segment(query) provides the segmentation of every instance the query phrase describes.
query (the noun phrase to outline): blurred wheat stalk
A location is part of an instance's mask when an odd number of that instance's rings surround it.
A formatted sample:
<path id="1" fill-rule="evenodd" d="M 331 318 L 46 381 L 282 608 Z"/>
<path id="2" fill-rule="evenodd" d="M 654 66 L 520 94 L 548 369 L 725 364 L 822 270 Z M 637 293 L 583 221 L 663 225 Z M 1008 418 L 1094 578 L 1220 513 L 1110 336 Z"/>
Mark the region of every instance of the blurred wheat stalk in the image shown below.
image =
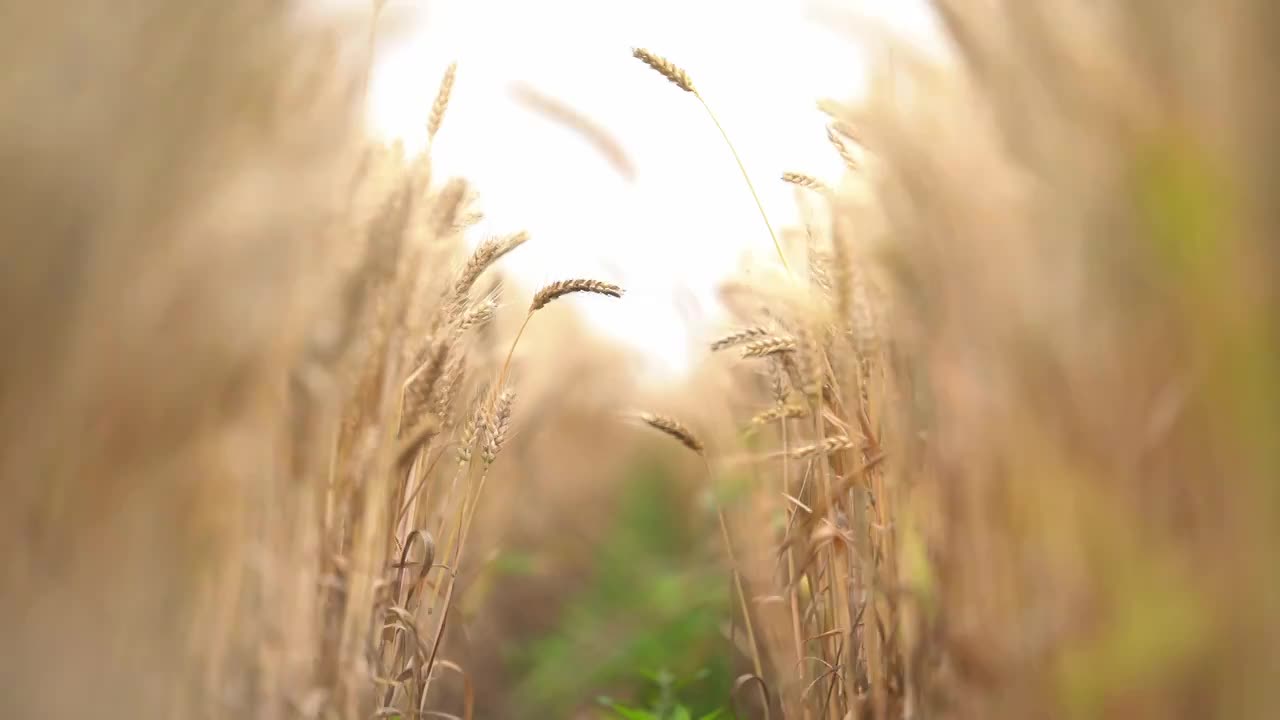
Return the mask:
<path id="1" fill-rule="evenodd" d="M 457 577 L 487 474 L 513 429 L 515 392 L 507 366 L 491 390 L 480 379 L 497 369 L 483 331 L 500 309 L 497 283 L 483 281 L 492 264 L 528 240 L 523 233 L 489 239 L 463 260 L 462 233 L 478 217 L 464 181 L 433 178 L 430 156 L 361 143 L 356 121 L 365 54 L 351 63 L 343 32 L 300 24 L 286 3 L 219 2 L 116 4 L 83 1 L 70 8 L 9 7 L 0 34 L 0 154 L 6 159 L 0 205 L 4 260 L 0 267 L 0 326 L 11 349 L 0 356 L 0 467 L 5 484 L 0 602 L 8 646 L 0 665 L 0 714 L 16 717 L 318 717 L 419 716 L 428 711 L 428 686 L 443 673 L 460 673 L 465 717 L 474 713 L 471 680 L 443 646 Z M 543 289 L 529 314 L 564 294 L 585 291 L 619 296 L 619 287 L 572 279 Z M 457 68 L 449 66 L 426 124 L 433 141 L 444 123 Z"/>
<path id="2" fill-rule="evenodd" d="M 822 103 L 832 119 L 828 137 L 850 174 L 834 187 L 803 173 L 786 173 L 811 210 L 806 235 L 807 278 L 745 278 L 726 287 L 724 298 L 742 324 L 711 347 L 742 350 L 742 383 L 756 403 L 738 422 L 759 459 L 758 498 L 741 502 L 738 532 L 771 668 L 765 673 L 786 718 L 1050 717 L 1268 717 L 1277 705 L 1280 497 L 1280 305 L 1277 291 L 1276 142 L 1274 5 L 1263 2 L 1055 4 L 938 1 L 934 4 L 958 57 L 953 65 L 936 64 L 901 46 L 861 107 Z M 694 85 L 679 67 L 650 53 L 641 59 L 688 92 Z"/>

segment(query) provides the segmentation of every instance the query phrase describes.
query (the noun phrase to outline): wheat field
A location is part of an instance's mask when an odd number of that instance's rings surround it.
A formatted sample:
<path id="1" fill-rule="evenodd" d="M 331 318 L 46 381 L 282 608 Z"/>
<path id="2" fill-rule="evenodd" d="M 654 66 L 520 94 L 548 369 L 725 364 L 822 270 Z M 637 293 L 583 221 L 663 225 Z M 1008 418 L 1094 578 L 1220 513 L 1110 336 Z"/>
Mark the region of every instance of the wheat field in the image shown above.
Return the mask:
<path id="1" fill-rule="evenodd" d="M 369 13 L 319 22 L 283 2 L 69 0 L 56 6 L 0 2 L 0 525 L 0 718 L 779 718 L 806 720 L 973 718 L 1272 718 L 1280 707 L 1280 258 L 1278 243 L 1280 19 L 1271 0 L 1094 3 L 932 0 L 951 52 L 940 60 L 884 36 L 866 99 L 817 98 L 840 179 L 798 167 L 774 178 L 752 177 L 697 78 L 657 47 L 629 51 L 722 142 L 771 242 L 719 294 L 729 318 L 686 378 L 657 389 L 636 382 L 638 359 L 582 322 L 574 308 L 622 303 L 627 289 L 604 278 L 563 275 L 527 288 L 505 274 L 503 260 L 540 240 L 518 226 L 477 238 L 483 203 L 467 180 L 434 171 L 432 154 L 467 66 L 455 63 L 421 89 L 433 97 L 421 153 L 371 139 L 362 122 L 372 38 Z M 609 133 L 551 97 L 528 96 L 626 172 L 633 166 Z M 804 220 L 795 228 L 773 223 L 757 191 L 762 182 L 792 185 Z"/>

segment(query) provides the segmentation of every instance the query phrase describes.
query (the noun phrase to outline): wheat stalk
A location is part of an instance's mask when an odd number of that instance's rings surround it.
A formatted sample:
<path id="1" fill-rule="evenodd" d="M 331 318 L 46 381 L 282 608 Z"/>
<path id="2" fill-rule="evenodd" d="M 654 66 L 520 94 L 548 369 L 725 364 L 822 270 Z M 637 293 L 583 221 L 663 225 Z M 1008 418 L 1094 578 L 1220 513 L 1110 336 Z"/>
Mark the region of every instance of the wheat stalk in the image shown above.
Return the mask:
<path id="1" fill-rule="evenodd" d="M 699 101 L 719 131 L 734 158 L 756 204 L 762 219 L 770 235 L 782 265 L 790 274 L 790 267 L 780 242 L 742 160 L 724 128 L 701 94 L 697 91 L 687 73 L 670 61 L 643 48 L 633 48 L 633 57 L 639 59 L 682 89 L 694 95 Z"/>
<path id="2" fill-rule="evenodd" d="M 682 89 L 696 95 L 697 91 L 687 73 L 670 61 L 643 48 L 633 48 L 633 56 L 646 64 Z"/>
<path id="3" fill-rule="evenodd" d="M 516 99 L 531 109 L 563 125 L 577 133 L 598 150 L 617 172 L 629 181 L 635 179 L 635 167 L 620 143 L 610 132 L 575 108 L 557 99 L 526 85 L 518 85 L 513 90 Z"/>
<path id="4" fill-rule="evenodd" d="M 745 344 L 742 353 L 743 358 L 765 357 L 795 351 L 797 347 L 796 339 L 778 336 L 771 336 Z"/>
<path id="5" fill-rule="evenodd" d="M 482 211 L 473 211 L 459 217 L 455 221 L 454 230 L 459 231 L 464 230 L 477 224 L 483 220 L 485 216 Z"/>
<path id="6" fill-rule="evenodd" d="M 844 162 L 847 168 L 855 171 L 860 169 L 860 164 L 853 155 L 851 151 L 837 132 L 833 125 L 828 125 L 826 129 L 828 140 L 836 150 Z"/>
<path id="7" fill-rule="evenodd" d="M 786 357 L 797 357 L 795 365 L 801 381 L 798 386 L 806 395 L 816 398 L 820 403 L 826 376 L 825 363 L 818 340 L 812 329 L 802 324 L 796 331 L 798 351 Z"/>
<path id="8" fill-rule="evenodd" d="M 483 272 L 501 258 L 529 240 L 529 234 L 522 231 L 513 234 L 486 239 L 478 246 L 464 265 L 454 285 L 454 302 L 463 302 L 471 288 Z"/>
<path id="9" fill-rule="evenodd" d="M 446 423 L 450 422 L 450 411 L 452 407 L 456 389 L 464 373 L 466 365 L 466 358 L 464 353 L 459 353 L 449 358 L 437 384 L 435 404 L 436 415 Z"/>
<path id="10" fill-rule="evenodd" d="M 457 65 L 455 61 L 449 65 L 444 74 L 435 99 L 432 108 L 428 124 L 428 139 L 433 140 L 439 129 L 450 100 L 456 74 Z"/>
<path id="11" fill-rule="evenodd" d="M 434 339 L 423 351 L 420 357 L 415 359 L 416 368 L 403 385 L 403 406 L 402 431 L 405 419 L 416 421 L 421 411 L 429 402 L 453 346 L 453 337 Z"/>
<path id="12" fill-rule="evenodd" d="M 623 295 L 623 290 L 617 285 L 601 281 L 589 279 L 569 279 L 554 282 L 545 286 L 535 294 L 529 312 L 532 313 L 544 307 L 551 302 L 568 294 L 583 292 L 598 294 L 619 298 Z"/>
<path id="13" fill-rule="evenodd" d="M 753 425 L 765 425 L 783 419 L 793 419 L 805 417 L 808 413 L 808 409 L 802 405 L 792 404 L 781 404 L 758 413 L 754 416 L 751 421 Z"/>
<path id="14" fill-rule="evenodd" d="M 457 444 L 456 454 L 459 465 L 464 465 L 470 462 L 472 458 L 473 447 L 481 435 L 485 422 L 484 403 L 479 403 L 464 425 L 462 433 Z"/>
<path id="15" fill-rule="evenodd" d="M 554 300 L 572 293 L 585 292 L 620 298 L 623 293 L 623 289 L 614 284 L 590 279 L 569 279 L 554 282 L 545 286 L 535 294 L 525 318 L 515 336 L 499 374 L 499 383 L 500 387 L 506 379 L 515 350 L 524 332 L 535 313 Z"/>
<path id="16" fill-rule="evenodd" d="M 732 347 L 754 339 L 768 335 L 769 331 L 765 328 L 761 326 L 754 326 L 742 329 L 719 338 L 710 345 L 712 351 L 717 351 Z"/>
<path id="17" fill-rule="evenodd" d="M 826 456 L 841 451 L 851 449 L 855 447 L 853 440 L 847 435 L 829 437 L 818 443 L 794 448 L 790 452 L 791 457 L 797 459 L 805 459 L 818 456 Z"/>
<path id="18" fill-rule="evenodd" d="M 514 390 L 508 387 L 500 392 L 495 402 L 491 413 L 486 419 L 486 433 L 481 450 L 482 459 L 486 465 L 492 464 L 495 460 L 505 441 L 509 431 L 515 394 Z"/>
<path id="19" fill-rule="evenodd" d="M 465 204 L 468 190 L 467 183 L 459 178 L 454 178 L 447 182 L 438 195 L 438 199 L 433 208 L 433 218 L 434 226 L 433 231 L 436 236 L 445 236 L 455 231 L 458 214 Z"/>
<path id="20" fill-rule="evenodd" d="M 673 417 L 651 413 L 642 413 L 639 417 L 644 422 L 651 427 L 677 440 L 687 448 L 700 455 L 704 453 L 705 446 L 689 427 Z"/>
<path id="21" fill-rule="evenodd" d="M 498 302 L 492 298 L 487 298 L 466 311 L 459 319 L 455 331 L 462 332 L 474 326 L 482 325 L 490 321 L 494 316 L 498 308 Z"/>
<path id="22" fill-rule="evenodd" d="M 830 194 L 832 189 L 820 180 L 812 176 L 806 174 L 795 172 L 784 172 L 780 178 L 785 182 L 807 188 L 823 194 Z"/>
<path id="23" fill-rule="evenodd" d="M 771 717 L 768 707 L 768 694 L 763 685 L 763 666 L 746 592 L 742 582 L 740 569 L 723 509 L 719 501 L 716 501 L 716 511 L 723 542 L 725 546 L 733 576 L 734 585 L 742 611 L 756 677 L 761 678 L 766 720 Z M 675 418 L 653 413 L 642 413 L 639 418 L 653 428 L 677 440 L 686 447 L 699 455 L 705 463 L 708 481 L 711 477 L 710 466 L 704 451 L 704 445 L 691 429 Z"/>
<path id="24" fill-rule="evenodd" d="M 813 286 L 827 296 L 832 296 L 834 292 L 834 285 L 829 268 L 833 267 L 833 260 L 829 253 L 825 253 L 817 247 L 810 231 L 807 256 L 809 273 L 809 278 Z"/>

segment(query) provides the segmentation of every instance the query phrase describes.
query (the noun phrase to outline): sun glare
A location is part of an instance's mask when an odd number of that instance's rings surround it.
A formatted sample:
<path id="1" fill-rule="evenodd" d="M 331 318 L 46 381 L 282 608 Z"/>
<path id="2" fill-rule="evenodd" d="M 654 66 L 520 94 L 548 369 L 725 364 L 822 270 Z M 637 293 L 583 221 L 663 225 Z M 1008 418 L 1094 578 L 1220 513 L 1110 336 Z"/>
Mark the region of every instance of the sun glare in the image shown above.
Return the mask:
<path id="1" fill-rule="evenodd" d="M 486 220 L 472 230 L 472 243 L 488 234 L 527 229 L 535 239 L 504 262 L 516 282 L 530 287 L 562 277 L 589 276 L 623 284 L 628 293 L 621 303 L 579 303 L 596 326 L 643 353 L 657 378 L 682 373 L 699 355 L 720 319 L 715 288 L 750 255 L 759 263 L 778 265 L 772 243 L 729 151 L 695 98 L 675 89 L 631 57 L 632 46 L 648 47 L 686 68 L 716 112 L 739 151 L 775 229 L 799 222 L 795 188 L 780 181 L 782 171 L 799 171 L 835 183 L 844 167 L 827 142 L 817 98 L 853 99 L 864 89 L 867 51 L 850 31 L 855 17 L 883 21 L 915 37 L 928 21 L 918 1 L 826 4 L 754 0 L 662 1 L 605 4 L 576 0 L 529 3 L 512 0 L 432 2 L 415 11 L 379 45 L 370 92 L 370 120 L 375 133 L 417 150 L 425 144 L 425 121 L 440 74 L 452 60 L 460 67 L 448 118 L 432 149 L 438 171 L 467 177 L 479 191 Z M 545 97 L 596 127 L 635 172 L 629 177 L 583 133 L 520 98 Z"/>

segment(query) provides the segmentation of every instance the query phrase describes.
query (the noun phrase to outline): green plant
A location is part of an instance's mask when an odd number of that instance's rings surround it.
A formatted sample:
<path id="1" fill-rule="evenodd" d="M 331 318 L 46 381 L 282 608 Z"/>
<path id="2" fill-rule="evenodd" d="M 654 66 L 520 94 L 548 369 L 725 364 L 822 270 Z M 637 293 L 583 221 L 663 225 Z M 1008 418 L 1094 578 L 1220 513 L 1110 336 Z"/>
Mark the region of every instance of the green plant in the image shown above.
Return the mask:
<path id="1" fill-rule="evenodd" d="M 694 711 L 678 697 L 678 692 L 689 685 L 706 679 L 710 673 L 706 670 L 701 671 L 688 678 L 679 681 L 670 671 L 664 669 L 651 673 L 643 673 L 652 687 L 646 707 L 642 708 L 626 706 L 607 698 L 600 698 L 599 702 L 613 713 L 612 717 L 628 720 L 694 720 Z M 719 707 L 709 712 L 696 716 L 698 720 L 715 720 L 724 716 L 725 708 Z"/>
<path id="2" fill-rule="evenodd" d="M 621 481 L 624 489 L 611 516 L 609 535 L 601 540 L 591 575 L 563 609 L 553 631 L 523 646 L 510 660 L 522 679 L 516 690 L 517 704 L 531 717 L 565 717 L 574 706 L 604 689 L 631 697 L 643 697 L 643 689 L 630 688 L 639 669 L 664 668 L 678 675 L 697 675 L 700 684 L 686 695 L 685 701 L 698 709 L 720 703 L 730 694 L 731 672 L 721 629 L 730 612 L 727 580 L 709 553 L 698 552 L 699 539 L 711 531 L 695 504 L 681 493 L 670 467 L 645 457 L 634 462 Z"/>

